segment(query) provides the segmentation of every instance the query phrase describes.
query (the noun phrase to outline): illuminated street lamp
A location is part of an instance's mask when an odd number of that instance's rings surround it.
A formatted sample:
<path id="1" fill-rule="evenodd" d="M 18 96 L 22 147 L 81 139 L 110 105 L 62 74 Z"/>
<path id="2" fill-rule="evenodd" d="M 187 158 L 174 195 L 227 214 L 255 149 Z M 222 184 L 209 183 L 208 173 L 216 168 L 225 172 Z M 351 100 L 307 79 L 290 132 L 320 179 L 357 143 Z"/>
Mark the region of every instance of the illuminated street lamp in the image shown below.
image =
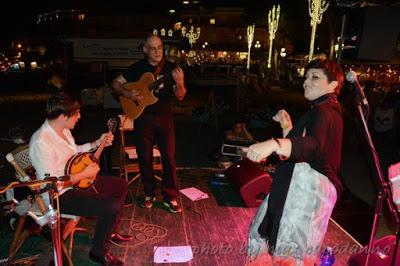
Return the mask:
<path id="1" fill-rule="evenodd" d="M 160 34 L 161 36 L 165 36 L 166 32 L 166 31 L 163 27 L 160 31 Z"/>
<path id="2" fill-rule="evenodd" d="M 311 61 L 313 56 L 314 50 L 314 43 L 316 31 L 317 24 L 320 24 L 322 20 L 322 16 L 323 14 L 327 9 L 329 5 L 329 0 L 328 1 L 324 0 L 308 0 L 308 4 L 309 14 L 311 18 L 310 24 L 312 28 L 311 38 L 310 43 L 310 47 L 308 61 L 309 62 Z"/>
<path id="3" fill-rule="evenodd" d="M 268 62 L 267 67 L 270 68 L 271 68 L 271 63 L 272 51 L 273 41 L 275 37 L 275 34 L 278 28 L 280 12 L 280 5 L 278 5 L 276 9 L 275 4 L 272 9 L 268 13 L 268 21 L 269 41 L 269 47 Z"/>
<path id="4" fill-rule="evenodd" d="M 247 28 L 247 35 L 248 47 L 247 64 L 247 73 L 249 73 L 250 65 L 250 53 L 253 40 L 254 36 L 254 32 L 255 26 L 253 23 L 253 25 L 249 25 Z"/>
<path id="5" fill-rule="evenodd" d="M 189 31 L 187 33 L 186 31 L 186 27 L 184 26 L 181 28 L 182 36 L 187 37 L 191 46 L 192 47 L 195 42 L 199 39 L 200 35 L 200 31 L 201 31 L 200 27 L 197 27 L 195 32 L 193 25 L 191 26 Z"/>

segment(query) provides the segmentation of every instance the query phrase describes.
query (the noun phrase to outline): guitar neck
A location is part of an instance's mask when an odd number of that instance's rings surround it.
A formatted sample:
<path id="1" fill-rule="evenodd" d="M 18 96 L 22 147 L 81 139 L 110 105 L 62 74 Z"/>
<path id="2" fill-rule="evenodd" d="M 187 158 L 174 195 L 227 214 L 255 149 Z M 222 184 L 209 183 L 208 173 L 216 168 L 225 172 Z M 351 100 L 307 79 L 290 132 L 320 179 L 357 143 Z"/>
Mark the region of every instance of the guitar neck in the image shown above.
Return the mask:
<path id="1" fill-rule="evenodd" d="M 98 159 L 99 159 L 101 154 L 104 149 L 105 145 L 102 143 L 96 151 L 94 155 L 95 158 Z"/>
<path id="2" fill-rule="evenodd" d="M 169 73 L 165 75 L 158 79 L 157 79 L 149 85 L 149 87 L 150 91 L 157 90 L 162 83 L 173 80 L 172 73 L 173 72 L 169 72 Z"/>
<path id="3" fill-rule="evenodd" d="M 106 138 L 104 138 L 101 143 L 100 145 L 94 154 L 94 156 L 97 160 L 99 159 L 102 152 L 106 146 Z M 114 132 L 116 127 L 117 123 L 115 118 L 110 118 L 107 122 L 107 126 L 109 131 L 107 132 L 111 133 Z"/>
<path id="4" fill-rule="evenodd" d="M 162 83 L 169 81 L 173 81 L 172 71 L 169 72 L 161 77 L 162 78 L 157 79 L 149 85 L 149 88 L 151 91 L 156 90 L 157 90 Z M 186 64 L 182 64 L 178 63 L 174 69 L 177 67 L 179 67 L 183 70 L 186 70 L 187 66 Z"/>
<path id="5" fill-rule="evenodd" d="M 94 157 L 97 159 L 99 159 L 101 154 L 103 151 L 105 147 L 105 139 L 103 139 L 103 140 L 98 148 L 94 154 Z"/>

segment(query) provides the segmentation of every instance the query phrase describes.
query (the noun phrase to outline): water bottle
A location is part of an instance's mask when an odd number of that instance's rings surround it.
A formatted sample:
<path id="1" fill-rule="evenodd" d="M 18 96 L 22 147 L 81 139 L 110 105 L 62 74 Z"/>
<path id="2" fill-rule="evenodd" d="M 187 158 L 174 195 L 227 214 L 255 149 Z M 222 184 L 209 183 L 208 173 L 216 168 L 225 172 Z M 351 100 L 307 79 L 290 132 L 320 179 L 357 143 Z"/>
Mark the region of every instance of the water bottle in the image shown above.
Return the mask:
<path id="1" fill-rule="evenodd" d="M 328 246 L 328 248 L 327 246 L 321 256 L 321 261 L 320 266 L 330 266 L 334 265 L 334 261 L 335 261 L 333 250 L 332 248 Z"/>

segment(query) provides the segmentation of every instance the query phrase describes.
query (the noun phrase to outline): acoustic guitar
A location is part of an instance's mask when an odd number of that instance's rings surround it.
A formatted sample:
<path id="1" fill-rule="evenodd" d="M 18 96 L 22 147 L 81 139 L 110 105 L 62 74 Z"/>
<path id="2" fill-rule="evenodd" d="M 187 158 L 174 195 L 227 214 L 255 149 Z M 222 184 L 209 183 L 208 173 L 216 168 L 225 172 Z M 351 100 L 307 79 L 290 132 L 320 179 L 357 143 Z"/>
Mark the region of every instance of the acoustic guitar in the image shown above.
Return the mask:
<path id="1" fill-rule="evenodd" d="M 68 161 L 65 168 L 65 175 L 75 174 L 81 172 L 84 168 L 93 163 L 99 163 L 100 156 L 104 149 L 106 144 L 104 139 L 94 154 L 91 152 L 84 152 L 78 153 L 71 157 Z M 87 189 L 91 187 L 96 180 L 97 176 L 93 176 L 91 177 L 82 179 L 74 185 L 74 188 L 81 189 Z M 117 124 L 116 118 L 111 118 L 107 121 L 107 125 L 109 132 L 114 132 Z"/>
<path id="2" fill-rule="evenodd" d="M 134 82 L 128 82 L 123 85 L 124 89 L 131 91 L 131 90 L 135 90 L 139 92 L 139 95 L 143 96 L 143 100 L 139 101 L 133 100 L 123 96 L 119 97 L 122 108 L 125 114 L 129 117 L 134 120 L 138 118 L 142 113 L 147 106 L 156 103 L 159 99 L 154 95 L 154 91 L 158 90 L 161 84 L 165 82 L 173 79 L 172 71 L 156 80 L 153 73 L 147 72 L 142 75 L 138 81 Z M 177 64 L 183 69 L 189 66 L 189 62 L 185 61 L 185 64 Z"/>

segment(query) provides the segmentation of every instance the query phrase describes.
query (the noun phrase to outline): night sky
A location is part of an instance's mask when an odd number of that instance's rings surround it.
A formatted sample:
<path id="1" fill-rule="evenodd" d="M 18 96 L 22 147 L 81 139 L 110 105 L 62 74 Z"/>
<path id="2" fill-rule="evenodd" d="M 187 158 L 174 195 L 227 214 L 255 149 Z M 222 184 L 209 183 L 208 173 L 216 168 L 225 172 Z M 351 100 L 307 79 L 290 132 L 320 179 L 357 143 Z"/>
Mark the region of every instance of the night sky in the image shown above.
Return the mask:
<path id="1" fill-rule="evenodd" d="M 179 9 L 180 4 L 182 0 L 162 0 L 158 1 L 108 0 L 37 0 L 33 1 L 11 1 L 7 2 L 7 10 L 3 6 L 3 11 L 0 17 L 0 49 L 6 47 L 10 42 L 10 40 L 31 36 L 35 34 L 35 18 L 39 14 L 60 9 L 79 9 L 84 10 L 87 16 L 106 15 L 130 15 L 152 13 L 161 16 L 166 16 L 166 11 L 171 8 Z M 212 9 L 215 7 L 243 7 L 247 16 L 247 24 L 255 23 L 259 27 L 266 27 L 266 12 L 275 4 L 281 4 L 281 16 L 279 33 L 288 36 L 297 46 L 298 50 L 303 50 L 307 49 L 310 30 L 307 0 L 214 0 L 200 0 L 202 6 L 206 9 Z M 319 25 L 317 34 L 320 34 L 320 38 L 328 38 L 319 33 L 328 32 L 329 28 L 333 28 L 334 32 L 340 32 L 341 13 L 360 8 L 343 7 L 354 3 L 359 4 L 366 1 L 345 0 L 330 0 L 331 4 L 324 16 L 323 22 Z M 387 4 L 400 3 L 400 0 L 370 0 L 369 3 L 373 2 Z M 321 43 L 328 43 L 324 39 Z"/>
<path id="2" fill-rule="evenodd" d="M 33 22 L 35 15 L 53 10 L 62 9 L 82 9 L 89 13 L 122 15 L 148 12 L 152 12 L 162 15 L 168 8 L 178 8 L 182 0 L 160 0 L 156 1 L 120 0 L 33 0 L 26 0 L 24 1 L 7 1 L 7 5 L 3 3 L 2 12 L 0 19 L 0 33 L 11 33 L 26 30 L 28 33 L 30 29 L 25 27 Z M 307 0 L 199 0 L 205 8 L 212 8 L 217 6 L 234 7 L 244 7 L 248 15 L 256 19 L 261 16 L 275 4 L 279 4 L 295 19 L 304 20 L 308 19 Z M 345 0 L 331 0 L 331 6 L 342 5 L 365 2 L 372 3 L 391 4 L 400 3 L 400 0 L 371 0 L 367 1 Z"/>
<path id="3" fill-rule="evenodd" d="M 161 15 L 165 15 L 168 9 L 173 8 L 178 9 L 182 0 L 139 1 L 115 0 L 58 0 L 36 0 L 34 1 L 7 1 L 7 7 L 3 6 L 3 11 L 0 17 L 0 32 L 1 36 L 0 41 L 10 35 L 15 36 L 31 33 L 35 21 L 35 17 L 39 14 L 60 9 L 81 9 L 89 14 L 96 15 L 100 14 L 115 15 L 134 15 L 140 13 L 151 13 Z M 298 3 L 303 1 L 270 1 L 248 0 L 200 0 L 205 9 L 211 9 L 217 6 L 222 7 L 244 7 L 249 17 L 255 18 L 265 16 L 265 12 L 274 4 L 281 2 L 290 2 L 290 6 L 298 6 Z M 303 5 L 305 9 L 307 5 L 307 0 L 304 0 Z"/>

